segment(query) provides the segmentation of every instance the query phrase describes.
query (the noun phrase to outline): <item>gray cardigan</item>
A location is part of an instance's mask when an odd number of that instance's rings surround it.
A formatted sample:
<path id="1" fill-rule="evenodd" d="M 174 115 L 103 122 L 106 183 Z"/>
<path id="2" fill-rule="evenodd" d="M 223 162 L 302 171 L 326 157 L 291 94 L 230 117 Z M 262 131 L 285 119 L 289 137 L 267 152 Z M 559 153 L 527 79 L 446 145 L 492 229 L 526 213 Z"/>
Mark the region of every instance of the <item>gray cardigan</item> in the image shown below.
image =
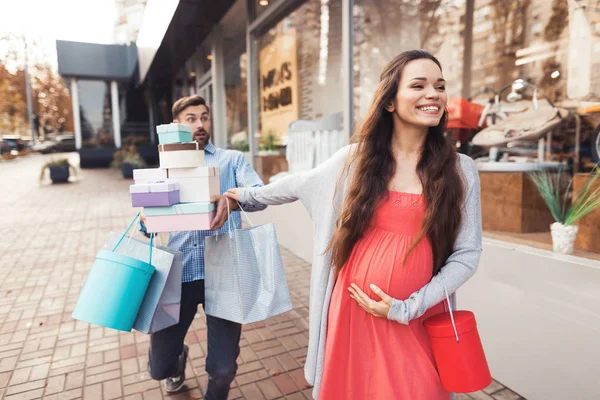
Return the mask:
<path id="1" fill-rule="evenodd" d="M 328 160 L 312 170 L 287 176 L 265 187 L 245 188 L 240 192 L 240 203 L 253 205 L 257 204 L 276 205 L 288 203 L 300 200 L 312 218 L 314 233 L 314 253 L 311 274 L 309 308 L 309 344 L 305 368 L 305 379 L 314 386 L 313 397 L 317 400 L 323 371 L 328 307 L 334 285 L 333 271 L 330 267 L 330 253 L 325 251 L 333 234 L 349 179 L 345 176 L 340 182 L 339 188 L 336 193 L 336 184 L 341 176 L 347 159 L 353 146 L 348 145 L 341 149 Z M 431 307 L 441 302 L 445 297 L 443 281 L 449 293 L 453 293 L 475 273 L 479 262 L 482 243 L 479 176 L 476 166 L 472 159 L 460 154 L 460 163 L 466 187 L 465 203 L 462 210 L 463 222 L 454 247 L 454 251 L 438 274 L 428 283 L 405 299 L 394 299 L 387 318 L 403 324 L 421 316 Z"/>

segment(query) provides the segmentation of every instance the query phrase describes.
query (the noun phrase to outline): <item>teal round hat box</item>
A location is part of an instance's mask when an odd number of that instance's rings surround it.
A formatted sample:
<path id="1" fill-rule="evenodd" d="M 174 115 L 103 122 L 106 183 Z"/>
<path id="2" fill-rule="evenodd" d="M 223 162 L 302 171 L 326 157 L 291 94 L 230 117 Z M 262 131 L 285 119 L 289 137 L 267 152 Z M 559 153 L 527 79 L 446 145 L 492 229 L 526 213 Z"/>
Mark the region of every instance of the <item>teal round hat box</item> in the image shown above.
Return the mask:
<path id="1" fill-rule="evenodd" d="M 80 293 L 76 306 L 72 314 L 73 318 L 96 325 L 123 331 L 131 331 L 135 322 L 136 318 L 155 268 L 150 264 L 128 256 L 119 254 L 114 252 L 121 242 L 122 238 L 112 251 L 104 250 L 98 251 L 94 264 Z M 150 245 L 150 254 L 152 251 L 152 239 Z"/>

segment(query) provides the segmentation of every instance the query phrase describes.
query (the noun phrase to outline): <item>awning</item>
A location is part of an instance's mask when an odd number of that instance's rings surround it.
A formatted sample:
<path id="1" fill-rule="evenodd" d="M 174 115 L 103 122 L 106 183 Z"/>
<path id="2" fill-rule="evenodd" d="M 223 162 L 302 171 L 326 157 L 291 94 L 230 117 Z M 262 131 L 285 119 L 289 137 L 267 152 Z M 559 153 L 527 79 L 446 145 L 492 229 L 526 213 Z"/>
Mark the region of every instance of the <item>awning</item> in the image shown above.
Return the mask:
<path id="1" fill-rule="evenodd" d="M 159 81 L 165 79 L 171 79 L 192 55 L 196 49 L 206 38 L 210 33 L 214 25 L 218 23 L 233 4 L 235 0 L 221 0 L 217 1 L 203 0 L 149 0 L 146 6 L 144 18 L 137 40 L 140 82 L 145 83 L 150 75 L 153 81 Z"/>
<path id="2" fill-rule="evenodd" d="M 137 60 L 136 48 L 135 45 L 110 45 L 57 40 L 56 43 L 58 67 L 58 71 L 61 76 L 65 78 L 94 79 L 109 80 L 129 81 L 134 74 Z"/>

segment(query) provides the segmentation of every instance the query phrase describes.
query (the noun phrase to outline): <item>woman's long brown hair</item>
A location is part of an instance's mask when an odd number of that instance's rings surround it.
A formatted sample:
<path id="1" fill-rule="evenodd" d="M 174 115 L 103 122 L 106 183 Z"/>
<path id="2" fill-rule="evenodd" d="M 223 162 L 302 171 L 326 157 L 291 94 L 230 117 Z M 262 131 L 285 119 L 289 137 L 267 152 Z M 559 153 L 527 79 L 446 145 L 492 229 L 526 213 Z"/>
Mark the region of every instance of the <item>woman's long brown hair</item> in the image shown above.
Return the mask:
<path id="1" fill-rule="evenodd" d="M 392 150 L 393 116 L 386 108 L 396 96 L 402 72 L 408 62 L 420 59 L 428 59 L 434 62 L 441 68 L 439 61 L 431 54 L 422 50 L 414 50 L 401 53 L 386 65 L 380 77 L 380 81 L 371 106 L 364 120 L 350 141 L 357 144 L 355 151 L 348 161 L 347 168 L 352 164 L 353 170 L 351 181 L 343 205 L 329 248 L 332 252 L 331 263 L 337 274 L 350 258 L 353 248 L 369 228 L 378 204 L 389 195 L 388 186 L 395 172 L 396 164 Z M 461 222 L 461 208 L 464 195 L 464 189 L 458 162 L 458 156 L 455 149 L 444 135 L 448 113 L 445 111 L 439 125 L 429 128 L 420 159 L 417 165 L 417 174 L 422 184 L 426 207 L 424 222 L 421 232 L 415 239 L 409 252 L 426 236 L 432 245 L 434 263 L 433 275 L 437 274 L 451 254 L 457 237 Z"/>

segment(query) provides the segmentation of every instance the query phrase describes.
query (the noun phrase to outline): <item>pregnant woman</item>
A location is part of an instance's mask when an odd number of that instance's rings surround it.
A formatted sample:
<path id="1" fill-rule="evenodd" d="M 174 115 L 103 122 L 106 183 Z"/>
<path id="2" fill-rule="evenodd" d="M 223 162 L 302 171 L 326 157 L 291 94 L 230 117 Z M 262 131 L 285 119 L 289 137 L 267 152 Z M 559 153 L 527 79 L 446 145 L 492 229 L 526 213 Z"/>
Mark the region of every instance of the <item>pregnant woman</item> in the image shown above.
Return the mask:
<path id="1" fill-rule="evenodd" d="M 445 288 L 452 294 L 477 270 L 481 248 L 481 227 L 479 181 L 476 166 L 470 158 L 458 154 L 444 136 L 447 96 L 441 66 L 437 59 L 425 51 L 416 50 L 398 54 L 383 70 L 373 103 L 363 122 L 352 137 L 352 144 L 340 150 L 330 159 L 313 170 L 289 176 L 265 187 L 232 189 L 225 194 L 243 204 L 281 204 L 301 200 L 313 219 L 315 246 L 311 283 L 309 343 L 305 373 L 307 381 L 313 385 L 313 398 L 325 400 L 350 399 L 448 400 L 451 396 L 441 385 L 423 323 L 427 317 L 444 311 Z"/>

